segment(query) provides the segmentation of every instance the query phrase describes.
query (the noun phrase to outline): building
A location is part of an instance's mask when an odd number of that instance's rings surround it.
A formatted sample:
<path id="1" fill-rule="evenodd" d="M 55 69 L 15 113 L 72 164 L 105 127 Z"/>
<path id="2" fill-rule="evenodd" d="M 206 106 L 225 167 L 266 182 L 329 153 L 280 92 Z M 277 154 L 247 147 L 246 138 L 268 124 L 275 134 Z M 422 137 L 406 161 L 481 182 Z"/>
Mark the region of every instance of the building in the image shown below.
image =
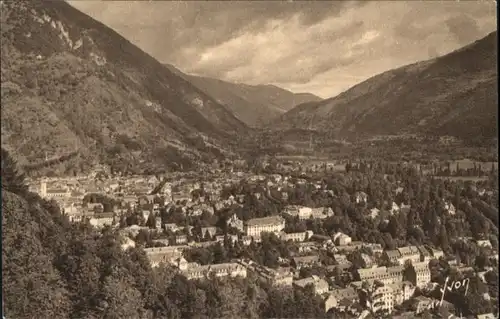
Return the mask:
<path id="1" fill-rule="evenodd" d="M 453 305 L 445 300 L 443 300 L 441 305 L 440 300 L 436 299 L 429 298 L 424 296 L 419 296 L 415 298 L 414 297 L 413 305 L 412 303 L 411 308 L 414 312 L 414 313 L 418 315 L 423 313 L 426 309 L 431 311 L 438 308 L 442 306 L 449 309 L 452 309 Z"/>
<path id="2" fill-rule="evenodd" d="M 62 200 L 71 197 L 71 193 L 68 189 L 64 188 L 55 188 L 51 189 L 48 189 L 46 190 L 44 198 L 49 199 Z"/>
<path id="3" fill-rule="evenodd" d="M 366 303 L 367 308 L 371 309 L 375 313 L 383 311 L 387 313 L 392 313 L 395 305 L 394 301 L 395 287 L 394 285 L 386 285 L 381 282 L 377 281 L 373 281 L 367 282 L 358 281 L 350 284 L 359 292 L 362 303 Z"/>
<path id="4" fill-rule="evenodd" d="M 150 214 L 151 216 L 151 211 L 147 210 L 143 210 L 142 213 L 142 215 L 145 221 L 147 222 L 149 218 Z"/>
<path id="5" fill-rule="evenodd" d="M 319 264 L 319 256 L 317 255 L 313 255 L 309 256 L 301 256 L 292 258 L 292 265 L 298 270 L 303 267 L 310 267 Z"/>
<path id="6" fill-rule="evenodd" d="M 227 238 L 230 242 L 234 243 L 238 241 L 238 237 L 239 236 L 235 235 L 219 235 L 215 237 L 215 241 L 223 243 L 226 237 L 227 236 Z"/>
<path id="7" fill-rule="evenodd" d="M 365 247 L 371 250 L 373 254 L 376 254 L 380 256 L 383 252 L 383 250 L 382 245 L 381 245 L 377 243 L 365 243 L 364 246 Z"/>
<path id="8" fill-rule="evenodd" d="M 334 259 L 337 264 L 340 264 L 348 262 L 347 256 L 343 254 L 334 254 Z"/>
<path id="9" fill-rule="evenodd" d="M 165 230 L 168 230 L 174 232 L 181 231 L 185 229 L 185 227 L 184 226 L 180 226 L 174 223 L 168 223 L 164 224 L 164 226 Z"/>
<path id="10" fill-rule="evenodd" d="M 328 207 L 321 207 L 317 208 L 312 208 L 310 218 L 317 219 L 324 219 L 330 217 L 334 215 L 334 213 L 332 209 Z"/>
<path id="11" fill-rule="evenodd" d="M 256 263 L 251 260 L 239 260 L 238 263 L 245 267 L 249 271 L 256 275 L 259 279 L 266 282 L 271 285 L 278 286 L 291 286 L 293 283 L 293 275 L 288 268 L 284 268 L 272 269 Z"/>
<path id="12" fill-rule="evenodd" d="M 100 203 L 87 203 L 86 206 L 87 211 L 92 212 L 96 212 L 96 213 L 105 211 L 104 210 L 104 206 Z"/>
<path id="13" fill-rule="evenodd" d="M 417 263 L 413 263 L 411 268 L 410 266 L 409 270 L 410 270 L 409 274 L 409 278 L 410 280 L 416 287 L 423 288 L 431 281 L 431 273 L 427 262 L 419 262 Z"/>
<path id="14" fill-rule="evenodd" d="M 387 285 L 402 282 L 403 278 L 403 274 L 404 266 L 398 266 L 388 267 L 382 266 L 384 267 L 376 267 L 360 269 L 356 269 L 356 275 L 359 281 L 364 281 L 371 282 L 377 280 Z"/>
<path id="15" fill-rule="evenodd" d="M 404 247 L 401 247 L 397 249 L 401 255 L 400 259 L 399 257 L 398 259 L 398 263 L 402 265 L 409 261 L 412 263 L 416 263 L 420 262 L 421 256 L 420 252 L 416 246 L 408 246 Z"/>
<path id="16" fill-rule="evenodd" d="M 441 250 L 428 247 L 427 248 L 430 252 L 434 260 L 435 259 L 439 259 L 444 257 L 444 252 Z"/>
<path id="17" fill-rule="evenodd" d="M 343 246 L 348 245 L 352 243 L 352 238 L 344 233 L 338 232 L 337 233 L 333 235 L 333 240 L 334 244 L 341 246 Z"/>
<path id="18" fill-rule="evenodd" d="M 487 313 L 485 314 L 478 314 L 477 317 L 479 319 L 496 319 L 499 317 L 497 316 L 496 316 L 492 313 Z"/>
<path id="19" fill-rule="evenodd" d="M 355 195 L 355 200 L 357 204 L 364 203 L 366 203 L 368 200 L 368 195 L 366 193 L 362 192 L 356 192 Z"/>
<path id="20" fill-rule="evenodd" d="M 396 283 L 389 285 L 393 290 L 394 294 L 393 292 L 394 302 L 393 300 L 394 305 L 399 305 L 406 301 L 411 299 L 415 292 L 416 288 L 412 283 L 407 281 L 403 281 L 403 282 Z"/>
<path id="21" fill-rule="evenodd" d="M 210 276 L 221 277 L 239 277 L 246 278 L 247 274 L 247 269 L 240 264 L 236 263 L 225 263 L 221 264 L 216 264 L 201 266 L 189 267 L 181 272 L 189 279 L 198 279 L 209 278 Z"/>
<path id="22" fill-rule="evenodd" d="M 243 232 L 244 230 L 244 225 L 243 221 L 238 218 L 236 214 L 234 214 L 226 221 L 226 225 L 230 227 L 233 227 Z"/>
<path id="23" fill-rule="evenodd" d="M 344 312 L 346 307 L 342 305 L 352 305 L 358 303 L 359 299 L 358 292 L 352 287 L 348 287 L 343 289 L 334 289 L 329 291 L 329 295 L 325 298 L 325 312 L 331 309 L 338 309 Z"/>
<path id="24" fill-rule="evenodd" d="M 427 262 L 427 263 L 433 258 L 431 252 L 424 246 L 417 246 L 418 251 L 419 249 L 420 255 L 420 261 L 423 262 Z"/>
<path id="25" fill-rule="evenodd" d="M 271 277 L 269 279 L 269 283 L 275 286 L 291 286 L 293 283 L 293 275 L 288 269 L 284 268 L 277 268 L 279 269 L 275 270 L 271 273 Z"/>
<path id="26" fill-rule="evenodd" d="M 402 256 L 399 250 L 395 249 L 396 250 L 385 250 L 382 255 L 382 258 L 383 260 L 392 264 L 400 264 L 400 259 L 401 261 Z"/>
<path id="27" fill-rule="evenodd" d="M 492 245 L 490 241 L 488 240 L 477 240 L 476 242 L 479 247 L 493 248 L 492 247 Z"/>
<path id="28" fill-rule="evenodd" d="M 284 213 L 285 213 L 289 215 L 297 217 L 302 220 L 308 219 L 310 218 L 312 213 L 312 209 L 309 207 L 300 206 L 296 205 L 290 205 L 286 207 L 285 206 Z"/>
<path id="29" fill-rule="evenodd" d="M 394 202 L 392 202 L 392 206 L 390 210 L 391 214 L 394 214 L 399 213 L 400 209 L 400 207 Z"/>
<path id="30" fill-rule="evenodd" d="M 389 285 L 382 285 L 376 287 L 371 293 L 372 300 L 371 304 L 372 310 L 376 313 L 380 311 L 384 311 L 391 314 L 394 309 L 394 292 L 393 288 Z"/>
<path id="31" fill-rule="evenodd" d="M 330 216 L 333 216 L 333 211 L 329 208 L 324 207 L 312 208 L 303 206 L 293 205 L 288 205 L 283 212 L 292 216 L 296 216 L 301 220 L 306 220 L 311 218 L 316 219 L 324 219 Z"/>
<path id="32" fill-rule="evenodd" d="M 280 239 L 284 241 L 292 241 L 301 242 L 306 240 L 307 239 L 312 237 L 313 233 L 312 231 L 306 231 L 304 232 L 289 233 L 281 232 L 280 235 Z"/>
<path id="33" fill-rule="evenodd" d="M 155 226 L 157 230 L 157 231 L 161 231 L 162 229 L 162 220 L 161 216 L 157 216 L 155 219 Z"/>
<path id="34" fill-rule="evenodd" d="M 327 281 L 316 276 L 312 276 L 310 277 L 294 281 L 293 284 L 297 287 L 304 289 L 305 288 L 309 285 L 312 285 L 315 292 L 317 294 L 321 295 L 329 291 L 329 285 Z"/>
<path id="35" fill-rule="evenodd" d="M 94 215 L 94 212 L 92 211 L 90 212 L 82 210 L 80 212 L 70 215 L 68 215 L 70 221 L 73 222 L 84 222 L 91 219 Z"/>
<path id="36" fill-rule="evenodd" d="M 246 222 L 244 226 L 245 231 L 246 235 L 255 238 L 260 238 L 262 232 L 278 233 L 285 228 L 285 221 L 282 217 L 278 216 L 268 216 L 270 217 L 257 218 L 251 219 Z"/>
<path id="37" fill-rule="evenodd" d="M 175 235 L 175 242 L 177 245 L 186 244 L 188 241 L 187 235 Z"/>
<path id="38" fill-rule="evenodd" d="M 201 235 L 204 239 L 208 234 L 209 238 L 213 238 L 216 235 L 217 229 L 216 227 L 201 227 Z"/>
<path id="39" fill-rule="evenodd" d="M 94 216 L 90 218 L 90 224 L 94 226 L 94 227 L 101 228 L 105 226 L 111 226 L 115 224 L 115 222 L 114 213 L 110 212 L 112 213 L 102 213 L 94 214 Z"/>
<path id="40" fill-rule="evenodd" d="M 453 204 L 449 202 L 445 202 L 444 204 L 444 208 L 447 212 L 450 215 L 454 215 L 456 214 L 456 210 Z"/>
<path id="41" fill-rule="evenodd" d="M 363 260 L 364 268 L 370 268 L 374 266 L 376 266 L 376 264 L 372 257 L 364 253 L 361 254 L 361 259 Z"/>
<path id="42" fill-rule="evenodd" d="M 161 263 L 170 263 L 172 259 L 174 259 L 182 257 L 182 251 L 179 247 L 173 246 L 167 247 L 160 247 L 146 248 L 144 249 L 152 267 L 157 267 Z"/>

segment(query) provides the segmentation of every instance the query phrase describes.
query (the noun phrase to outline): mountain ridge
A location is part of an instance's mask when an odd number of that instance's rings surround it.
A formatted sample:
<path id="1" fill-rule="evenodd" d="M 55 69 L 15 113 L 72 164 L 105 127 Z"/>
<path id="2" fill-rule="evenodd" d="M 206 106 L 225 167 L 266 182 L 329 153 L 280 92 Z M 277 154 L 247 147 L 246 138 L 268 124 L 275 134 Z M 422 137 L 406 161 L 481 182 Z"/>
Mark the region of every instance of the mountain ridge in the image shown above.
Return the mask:
<path id="1" fill-rule="evenodd" d="M 287 90 L 271 84 L 263 85 L 252 85 L 241 83 L 235 83 L 209 77 L 186 74 L 173 65 L 164 63 L 164 66 L 190 82 L 209 95 L 213 97 L 220 103 L 232 111 L 235 116 L 248 125 L 252 127 L 258 127 L 263 125 L 289 110 L 294 106 L 304 102 L 321 101 L 322 99 L 310 93 L 294 93 Z"/>
<path id="2" fill-rule="evenodd" d="M 248 132 L 248 127 L 238 119 L 224 106 L 186 80 L 163 67 L 159 62 L 108 27 L 74 8 L 66 2 L 2 2 L 2 145 L 15 153 L 22 163 L 41 159 L 47 156 L 61 156 L 79 149 L 95 162 L 122 156 L 139 160 L 154 157 L 161 162 L 167 149 L 178 157 L 188 157 L 196 161 L 202 158 L 213 157 L 213 150 L 219 157 L 234 135 Z"/>
<path id="3" fill-rule="evenodd" d="M 356 85 L 337 96 L 315 103 L 307 103 L 297 106 L 274 121 L 269 127 L 278 130 L 285 130 L 293 128 L 308 128 L 311 122 L 316 130 L 327 131 L 340 138 L 363 139 L 374 135 L 429 134 L 448 135 L 468 139 L 478 135 L 492 138 L 496 136 L 497 91 L 496 40 L 496 30 L 482 39 L 443 56 L 386 71 Z"/>

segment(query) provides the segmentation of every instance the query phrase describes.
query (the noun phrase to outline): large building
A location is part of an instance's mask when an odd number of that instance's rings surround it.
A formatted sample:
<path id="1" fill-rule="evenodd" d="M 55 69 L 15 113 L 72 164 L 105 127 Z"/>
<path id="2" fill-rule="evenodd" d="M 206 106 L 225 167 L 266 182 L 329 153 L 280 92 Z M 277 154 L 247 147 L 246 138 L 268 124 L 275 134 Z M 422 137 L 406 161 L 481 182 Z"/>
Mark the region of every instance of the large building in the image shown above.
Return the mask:
<path id="1" fill-rule="evenodd" d="M 406 261 L 407 262 L 409 261 L 412 263 L 416 263 L 420 262 L 421 256 L 421 254 L 419 250 L 416 246 L 408 246 L 404 247 L 401 247 L 397 249 L 401 255 L 401 256 L 398 261 L 400 265 L 404 265 Z"/>
<path id="2" fill-rule="evenodd" d="M 399 305 L 406 301 L 411 299 L 413 296 L 416 288 L 412 283 L 407 281 L 402 282 L 389 285 L 393 290 L 394 304 L 395 305 Z"/>
<path id="3" fill-rule="evenodd" d="M 49 199 L 62 200 L 71 197 L 71 192 L 69 189 L 63 188 L 48 188 L 47 186 L 47 182 L 43 180 L 42 180 L 40 184 L 39 194 L 42 198 Z"/>
<path id="4" fill-rule="evenodd" d="M 351 242 L 352 244 L 352 238 L 344 233 L 338 232 L 333 235 L 333 240 L 334 244 L 341 246 L 345 246 L 350 244 Z"/>
<path id="5" fill-rule="evenodd" d="M 373 290 L 372 295 L 372 302 L 371 306 L 373 311 L 376 313 L 384 309 L 388 313 L 392 313 L 394 306 L 394 292 L 393 288 L 389 285 L 382 285 L 384 286 L 379 286 Z"/>
<path id="6" fill-rule="evenodd" d="M 307 231 L 303 232 L 289 233 L 281 232 L 280 235 L 280 239 L 284 241 L 293 241 L 302 242 L 309 238 L 311 238 L 314 233 L 311 231 Z"/>
<path id="7" fill-rule="evenodd" d="M 333 215 L 333 211 L 329 208 L 324 207 L 314 208 L 294 205 L 290 205 L 285 208 L 284 213 L 294 216 L 298 217 L 302 220 L 306 220 L 310 218 L 317 219 L 323 219 Z"/>
<path id="8" fill-rule="evenodd" d="M 115 217 L 114 213 L 110 212 L 112 213 L 104 213 L 94 214 L 90 220 L 90 224 L 98 228 L 101 228 L 105 226 L 111 226 L 115 224 Z"/>
<path id="9" fill-rule="evenodd" d="M 431 280 L 431 273 L 430 271 L 428 262 L 420 262 L 418 263 L 413 263 L 411 268 L 410 268 L 412 280 L 411 280 L 416 287 L 422 288 L 426 286 Z"/>
<path id="10" fill-rule="evenodd" d="M 385 250 L 382 255 L 383 260 L 392 264 L 399 264 L 400 260 L 401 260 L 402 256 L 399 250 L 395 249 L 393 250 Z"/>
<path id="11" fill-rule="evenodd" d="M 361 269 L 357 269 L 357 276 L 360 281 L 366 281 L 371 282 L 377 280 L 387 285 L 401 282 L 403 279 L 403 270 L 404 270 L 403 266 L 394 266 L 392 267 L 376 267 Z"/>
<path id="12" fill-rule="evenodd" d="M 246 268 L 241 265 L 237 263 L 224 263 L 222 264 L 214 264 L 202 266 L 189 267 L 185 267 L 181 272 L 189 279 L 195 279 L 210 278 L 211 276 L 220 277 L 241 277 L 246 278 L 247 274 Z"/>
<path id="13" fill-rule="evenodd" d="M 285 227 L 285 221 L 282 217 L 278 216 L 268 216 L 270 217 L 257 218 L 248 220 L 245 224 L 244 227 L 246 235 L 255 238 L 260 238 L 262 232 L 268 232 L 277 234 L 282 231 Z"/>

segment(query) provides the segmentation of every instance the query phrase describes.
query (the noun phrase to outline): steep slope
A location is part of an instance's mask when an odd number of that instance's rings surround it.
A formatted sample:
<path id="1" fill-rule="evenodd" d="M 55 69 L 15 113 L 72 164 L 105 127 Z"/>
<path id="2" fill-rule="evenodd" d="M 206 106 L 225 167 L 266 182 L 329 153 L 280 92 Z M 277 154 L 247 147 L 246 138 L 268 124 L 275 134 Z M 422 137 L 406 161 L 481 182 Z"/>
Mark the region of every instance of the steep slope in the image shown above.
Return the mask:
<path id="1" fill-rule="evenodd" d="M 184 78 L 209 95 L 215 98 L 220 104 L 224 105 L 236 115 L 240 120 L 253 127 L 262 125 L 279 116 L 297 105 L 307 102 L 318 102 L 322 99 L 310 93 L 293 93 L 284 89 L 271 85 L 251 85 L 232 83 L 213 78 L 190 75 L 183 73 L 172 65 L 166 64 L 167 68 Z"/>
<path id="2" fill-rule="evenodd" d="M 497 41 L 496 31 L 483 38 L 459 50 L 438 58 L 417 63 L 389 71 L 373 77 L 359 84 L 337 96 L 317 103 L 307 103 L 296 107 L 275 121 L 272 126 L 277 129 L 308 128 L 312 122 L 315 129 L 331 132 L 335 137 L 362 138 L 379 135 L 426 134 L 447 135 L 467 139 L 478 137 L 491 138 L 497 136 Z"/>
<path id="3" fill-rule="evenodd" d="M 151 160 L 152 156 L 168 162 L 165 153 L 177 152 L 195 159 L 206 153 L 206 149 L 191 141 L 195 135 L 220 145 L 226 145 L 231 136 L 247 131 L 247 127 L 228 110 L 189 82 L 163 67 L 160 63 L 109 28 L 75 9 L 63 1 L 10 1 L 2 3 L 2 145 L 16 153 L 16 157 L 27 162 L 35 162 L 46 157 L 55 158 L 77 150 L 85 156 L 101 161 L 134 155 L 137 160 Z"/>

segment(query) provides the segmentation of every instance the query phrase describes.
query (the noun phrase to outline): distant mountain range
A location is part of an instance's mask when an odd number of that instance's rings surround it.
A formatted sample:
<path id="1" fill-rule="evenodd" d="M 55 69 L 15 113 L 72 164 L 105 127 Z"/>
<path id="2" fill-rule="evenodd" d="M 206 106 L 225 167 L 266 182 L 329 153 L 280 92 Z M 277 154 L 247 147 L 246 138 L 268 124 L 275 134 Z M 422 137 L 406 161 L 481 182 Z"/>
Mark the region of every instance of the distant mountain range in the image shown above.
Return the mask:
<path id="1" fill-rule="evenodd" d="M 268 128 L 275 130 L 306 129 L 311 128 L 337 138 L 364 139 L 376 136 L 413 134 L 426 135 L 453 136 L 462 139 L 493 138 L 497 136 L 497 118 L 498 110 L 497 87 L 498 76 L 497 71 L 497 31 L 467 46 L 443 56 L 430 60 L 416 63 L 379 74 L 357 85 L 335 97 L 318 102 L 305 103 L 297 106 L 274 121 Z"/>
<path id="2" fill-rule="evenodd" d="M 286 141 L 286 131 L 290 131 L 308 145 L 305 132 L 313 129 L 316 135 L 328 140 L 341 139 L 364 139 L 376 136 L 413 134 L 451 136 L 467 139 L 477 137 L 492 138 L 497 136 L 497 53 L 496 32 L 470 45 L 442 57 L 385 72 L 357 85 L 336 97 L 324 101 L 311 94 L 296 94 L 271 85 L 245 85 L 185 74 L 170 65 L 165 66 L 109 28 L 77 10 L 63 1 L 6 1 L 1 3 L 1 94 L 2 116 L 1 124 L 2 144 L 23 166 L 39 169 L 55 162 L 58 172 L 71 173 L 98 163 L 109 164 L 120 169 L 159 167 L 188 168 L 195 163 L 210 162 L 235 155 L 245 145 L 241 137 L 251 140 L 260 126 L 270 133 L 256 143 L 262 146 L 275 135 Z"/>
<path id="3" fill-rule="evenodd" d="M 177 158 L 208 159 L 226 150 L 234 136 L 248 131 L 248 127 L 233 115 L 231 111 L 191 83 L 167 68 L 114 31 L 62 1 L 4 1 L 2 5 L 1 33 L 2 41 L 1 60 L 2 145 L 24 164 L 42 161 L 46 158 L 57 158 L 78 150 L 79 157 L 87 157 L 97 162 L 114 161 L 123 157 L 132 158 L 140 162 L 156 160 L 167 163 Z"/>
<path id="4" fill-rule="evenodd" d="M 172 65 L 165 64 L 166 67 L 190 82 L 203 91 L 214 98 L 221 104 L 225 106 L 234 113 L 236 117 L 251 127 L 257 127 L 267 123 L 288 111 L 297 105 L 308 102 L 317 102 L 323 99 L 309 93 L 293 93 L 273 85 L 252 85 L 233 83 L 213 78 L 190 75 L 184 73 Z"/>

